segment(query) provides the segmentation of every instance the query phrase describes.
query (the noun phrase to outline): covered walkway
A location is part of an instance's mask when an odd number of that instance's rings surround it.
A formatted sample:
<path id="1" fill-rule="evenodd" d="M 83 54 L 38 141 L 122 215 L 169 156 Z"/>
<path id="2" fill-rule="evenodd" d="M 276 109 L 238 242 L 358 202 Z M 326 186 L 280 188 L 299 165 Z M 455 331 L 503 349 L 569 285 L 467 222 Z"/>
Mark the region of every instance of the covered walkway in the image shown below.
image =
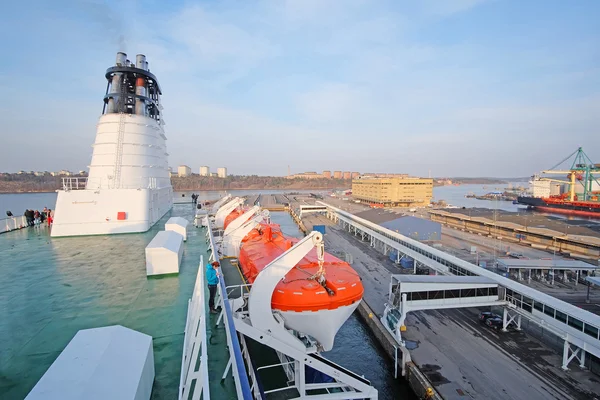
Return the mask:
<path id="1" fill-rule="evenodd" d="M 504 298 L 509 304 L 511 319 L 521 315 L 564 340 L 563 368 L 567 369 L 570 362 L 576 357 L 583 366 L 586 352 L 600 358 L 600 317 L 592 313 L 527 286 L 470 263 L 423 243 L 405 236 L 323 202 L 316 203 L 328 207 L 328 217 L 356 236 L 360 236 L 363 241 L 370 241 L 372 247 L 379 248 L 386 254 L 392 249 L 444 275 L 482 276 L 490 279 L 506 290 Z"/>
<path id="2" fill-rule="evenodd" d="M 388 302 L 381 321 L 400 343 L 402 343 L 401 332 L 405 330 L 404 322 L 408 313 L 412 311 L 457 308 L 465 308 L 489 306 L 501 306 L 506 304 L 496 282 L 484 277 L 476 276 L 433 276 L 411 275 L 395 275 L 391 276 Z"/>
<path id="3" fill-rule="evenodd" d="M 522 275 L 526 274 L 529 284 L 532 278 L 553 284 L 556 277 L 566 283 L 572 280 L 577 286 L 579 279 L 595 271 L 600 271 L 599 267 L 577 260 L 569 260 L 560 258 L 552 259 L 536 259 L 538 260 L 526 259 L 498 258 L 498 269 L 505 271 L 510 275 L 514 275 L 516 279 L 520 281 L 526 278 Z"/>

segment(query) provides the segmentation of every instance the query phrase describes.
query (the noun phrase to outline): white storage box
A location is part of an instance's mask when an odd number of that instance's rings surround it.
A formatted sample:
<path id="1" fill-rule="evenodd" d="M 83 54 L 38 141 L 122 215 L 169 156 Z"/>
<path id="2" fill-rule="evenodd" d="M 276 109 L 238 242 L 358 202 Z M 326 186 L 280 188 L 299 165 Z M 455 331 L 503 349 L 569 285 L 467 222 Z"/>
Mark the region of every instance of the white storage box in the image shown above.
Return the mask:
<path id="1" fill-rule="evenodd" d="M 157 234 L 145 249 L 147 275 L 157 275 L 178 273 L 183 251 L 183 236 L 173 231 L 160 231 Z"/>
<path id="2" fill-rule="evenodd" d="M 182 235 L 185 242 L 187 239 L 187 228 L 189 224 L 188 220 L 184 218 L 180 217 L 172 217 L 165 223 L 165 231 L 173 231 L 178 233 Z"/>
<path id="3" fill-rule="evenodd" d="M 99 328 L 80 330 L 74 337 L 38 382 L 26 398 L 26 400 L 78 400 L 82 399 L 91 400 L 118 399 L 123 400 L 145 400 L 150 398 L 155 374 L 153 352 L 152 337 L 142 333 L 120 326 L 110 326 Z"/>

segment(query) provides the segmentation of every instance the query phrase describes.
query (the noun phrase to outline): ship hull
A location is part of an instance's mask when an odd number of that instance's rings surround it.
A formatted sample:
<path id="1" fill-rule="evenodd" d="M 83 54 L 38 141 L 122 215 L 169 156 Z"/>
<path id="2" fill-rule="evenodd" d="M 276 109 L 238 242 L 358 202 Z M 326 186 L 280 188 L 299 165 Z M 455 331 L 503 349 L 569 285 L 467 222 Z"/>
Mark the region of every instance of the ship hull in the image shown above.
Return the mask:
<path id="1" fill-rule="evenodd" d="M 518 197 L 518 203 L 521 204 L 526 205 L 536 210 L 551 213 L 558 213 L 568 215 L 584 216 L 587 217 L 600 218 L 600 209 L 596 208 L 581 206 L 577 206 L 566 203 L 562 204 L 554 204 L 545 202 L 542 198 L 524 197 Z"/>

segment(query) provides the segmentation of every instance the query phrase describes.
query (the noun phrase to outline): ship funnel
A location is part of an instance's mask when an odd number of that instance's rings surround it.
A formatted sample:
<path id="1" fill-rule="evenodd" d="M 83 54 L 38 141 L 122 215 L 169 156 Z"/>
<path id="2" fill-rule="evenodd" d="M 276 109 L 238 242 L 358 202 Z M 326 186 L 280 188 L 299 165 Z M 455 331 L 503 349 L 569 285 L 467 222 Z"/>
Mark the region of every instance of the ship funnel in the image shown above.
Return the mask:
<path id="1" fill-rule="evenodd" d="M 118 52 L 116 56 L 116 65 L 107 70 L 107 78 L 109 82 L 105 98 L 106 105 L 103 112 L 108 114 L 115 113 L 124 113 L 150 117 L 155 119 L 159 124 L 163 123 L 160 117 L 161 106 L 159 96 L 161 95 L 159 87 L 155 77 L 149 72 L 148 62 L 144 54 L 137 54 L 131 61 L 125 52 Z"/>
<path id="2" fill-rule="evenodd" d="M 116 65 L 119 66 L 127 66 L 125 65 L 126 63 L 127 57 L 126 53 L 120 52 L 117 53 L 116 61 Z"/>
<path id="3" fill-rule="evenodd" d="M 145 55 L 141 54 L 137 54 L 139 55 L 136 55 L 136 68 L 142 69 L 145 70 L 146 63 L 146 59 Z"/>

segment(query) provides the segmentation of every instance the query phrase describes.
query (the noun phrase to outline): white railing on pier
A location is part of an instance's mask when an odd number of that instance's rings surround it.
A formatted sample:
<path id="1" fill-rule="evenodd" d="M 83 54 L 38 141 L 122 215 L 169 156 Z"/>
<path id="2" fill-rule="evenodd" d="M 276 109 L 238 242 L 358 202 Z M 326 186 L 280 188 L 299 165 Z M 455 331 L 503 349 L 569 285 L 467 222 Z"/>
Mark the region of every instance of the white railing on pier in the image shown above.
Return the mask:
<path id="1" fill-rule="evenodd" d="M 201 255 L 200 263 L 192 296 L 188 303 L 188 309 L 185 330 L 179 392 L 179 400 L 190 398 L 207 400 L 210 399 L 208 368 L 208 361 L 206 339 L 206 316 L 204 270 L 204 259 Z M 200 361 L 198 366 L 198 358 Z"/>
<path id="2" fill-rule="evenodd" d="M 22 216 L 14 216 L 0 219 L 0 233 L 8 232 L 13 230 L 20 229 L 27 226 L 27 221 L 25 216 L 21 215 Z"/>
<path id="3" fill-rule="evenodd" d="M 253 396 L 241 349 L 240 343 L 234 323 L 234 317 L 228 297 L 227 290 L 222 273 L 219 273 L 219 302 L 222 308 L 222 312 L 221 316 L 224 320 L 224 325 L 226 330 L 227 342 L 230 355 L 230 358 L 223 375 L 223 379 L 226 377 L 230 368 L 234 379 L 238 400 L 252 400 Z M 219 261 L 218 251 L 213 234 L 210 220 L 209 219 L 207 230 L 207 239 L 211 253 L 209 261 Z"/>

